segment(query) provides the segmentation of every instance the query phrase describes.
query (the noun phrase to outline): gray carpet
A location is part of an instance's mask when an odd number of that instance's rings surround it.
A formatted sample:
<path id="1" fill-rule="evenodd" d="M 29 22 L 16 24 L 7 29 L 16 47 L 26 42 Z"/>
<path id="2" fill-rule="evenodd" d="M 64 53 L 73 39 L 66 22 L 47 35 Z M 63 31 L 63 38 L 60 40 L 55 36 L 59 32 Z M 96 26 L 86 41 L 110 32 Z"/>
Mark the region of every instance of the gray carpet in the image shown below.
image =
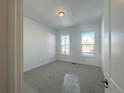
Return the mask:
<path id="1" fill-rule="evenodd" d="M 78 76 L 79 80 L 79 84 L 81 93 L 104 93 L 104 88 L 102 83 L 101 82 L 102 79 L 104 78 L 101 70 L 99 67 L 89 66 L 87 65 L 73 64 L 61 61 L 57 61 L 50 63 L 46 65 L 39 67 L 30 71 L 24 73 L 24 82 L 33 89 L 39 93 L 62 93 L 63 85 L 64 78 L 65 74 L 74 74 Z"/>

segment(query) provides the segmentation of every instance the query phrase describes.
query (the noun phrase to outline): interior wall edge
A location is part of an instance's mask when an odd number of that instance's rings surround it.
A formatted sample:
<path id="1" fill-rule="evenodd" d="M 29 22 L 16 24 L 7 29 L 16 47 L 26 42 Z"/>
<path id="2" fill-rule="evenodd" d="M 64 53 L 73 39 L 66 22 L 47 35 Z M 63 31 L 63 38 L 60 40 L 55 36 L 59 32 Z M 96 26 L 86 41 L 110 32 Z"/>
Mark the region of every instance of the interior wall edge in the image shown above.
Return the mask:
<path id="1" fill-rule="evenodd" d="M 37 23 L 42 25 L 43 26 L 56 31 L 58 30 L 45 24 L 40 22 L 40 21 L 37 20 L 31 17 L 24 15 L 23 14 L 23 19 L 29 19 Z"/>

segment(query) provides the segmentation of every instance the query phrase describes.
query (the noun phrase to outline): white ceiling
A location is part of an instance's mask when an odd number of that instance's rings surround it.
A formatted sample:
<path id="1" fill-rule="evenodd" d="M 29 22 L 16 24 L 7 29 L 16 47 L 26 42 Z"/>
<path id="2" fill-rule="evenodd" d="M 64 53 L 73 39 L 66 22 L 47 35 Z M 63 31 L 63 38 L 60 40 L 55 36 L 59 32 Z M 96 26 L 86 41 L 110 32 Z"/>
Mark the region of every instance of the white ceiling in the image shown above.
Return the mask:
<path id="1" fill-rule="evenodd" d="M 103 0 L 24 0 L 24 16 L 34 19 L 34 20 L 39 22 L 43 24 L 51 27 L 57 29 L 61 28 L 68 27 L 76 25 L 87 22 L 88 21 L 92 20 L 96 20 L 100 18 L 102 14 L 103 6 Z M 56 12 L 60 9 L 65 11 L 65 15 L 64 17 L 60 17 L 56 15 Z"/>

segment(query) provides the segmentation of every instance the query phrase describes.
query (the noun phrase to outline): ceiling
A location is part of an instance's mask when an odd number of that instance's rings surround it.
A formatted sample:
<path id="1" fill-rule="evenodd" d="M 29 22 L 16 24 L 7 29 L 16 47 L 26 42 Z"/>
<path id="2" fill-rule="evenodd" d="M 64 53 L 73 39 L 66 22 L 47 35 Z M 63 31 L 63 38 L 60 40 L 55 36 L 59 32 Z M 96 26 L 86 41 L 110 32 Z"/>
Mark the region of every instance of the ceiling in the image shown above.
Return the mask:
<path id="1" fill-rule="evenodd" d="M 101 15 L 102 15 L 103 5 L 103 0 L 23 0 L 24 4 L 24 16 L 28 17 L 45 25 L 51 27 L 55 29 L 66 28 L 64 27 L 69 27 L 84 23 L 88 21 L 90 21 L 100 19 Z M 65 15 L 64 17 L 60 17 L 56 15 L 56 12 L 59 10 L 63 10 L 65 11 Z"/>

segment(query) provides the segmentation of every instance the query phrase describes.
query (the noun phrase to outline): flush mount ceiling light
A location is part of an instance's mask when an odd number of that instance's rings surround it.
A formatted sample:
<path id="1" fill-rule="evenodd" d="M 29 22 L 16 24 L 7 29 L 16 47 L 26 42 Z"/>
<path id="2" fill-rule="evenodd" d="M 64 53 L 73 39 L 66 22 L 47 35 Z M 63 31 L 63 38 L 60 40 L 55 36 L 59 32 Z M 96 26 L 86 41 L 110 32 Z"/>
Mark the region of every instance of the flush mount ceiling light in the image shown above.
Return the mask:
<path id="1" fill-rule="evenodd" d="M 57 11 L 57 15 L 61 17 L 65 16 L 65 12 L 63 11 Z"/>

